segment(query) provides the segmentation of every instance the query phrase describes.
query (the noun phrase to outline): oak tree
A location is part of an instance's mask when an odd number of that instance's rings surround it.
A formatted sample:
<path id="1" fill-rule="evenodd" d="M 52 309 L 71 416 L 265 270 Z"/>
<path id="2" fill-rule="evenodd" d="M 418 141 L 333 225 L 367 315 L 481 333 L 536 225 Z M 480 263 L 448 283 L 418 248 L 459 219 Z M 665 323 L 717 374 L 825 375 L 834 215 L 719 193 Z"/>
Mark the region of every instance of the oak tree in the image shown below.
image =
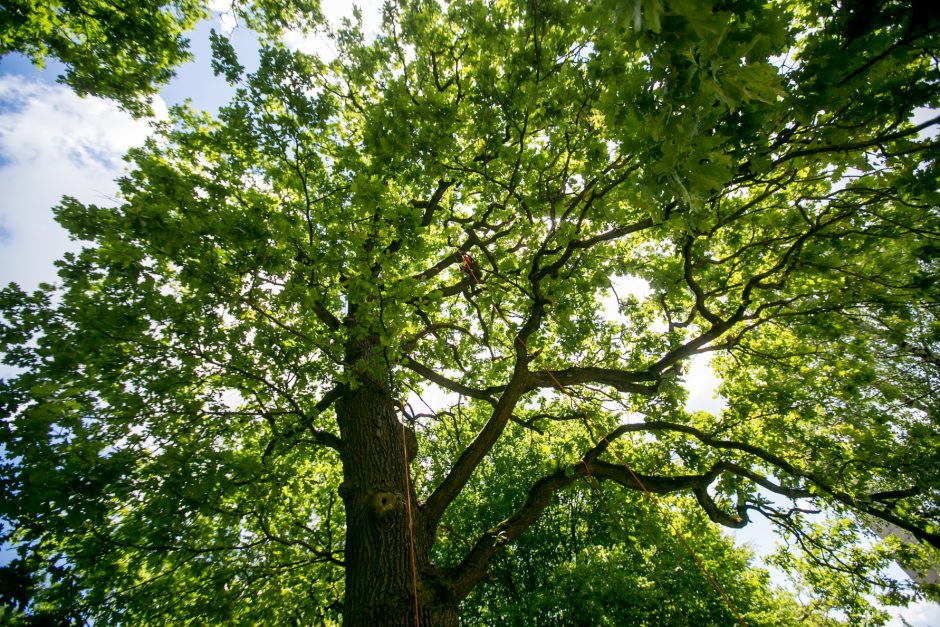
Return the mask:
<path id="1" fill-rule="evenodd" d="M 59 263 L 59 282 L 28 294 L 12 284 L 1 292 L 3 357 L 18 373 L 1 384 L 4 541 L 17 546 L 15 604 L 78 621 L 137 624 L 177 622 L 309 624 L 337 619 L 348 625 L 456 625 L 461 604 L 483 614 L 501 584 L 500 568 L 518 568 L 527 535 L 566 505 L 579 541 L 553 563 L 586 577 L 592 563 L 630 562 L 633 582 L 644 550 L 657 549 L 692 502 L 711 522 L 737 529 L 765 516 L 800 549 L 790 559 L 836 573 L 845 599 L 868 591 L 879 559 L 929 565 L 940 545 L 938 249 L 938 19 L 922 2 L 621 0 L 402 0 L 385 5 L 383 31 L 372 39 L 353 21 L 331 35 L 338 57 L 329 61 L 265 40 L 257 71 L 247 74 L 224 39 L 217 38 L 215 66 L 238 90 L 215 117 L 178 106 L 145 147 L 131 151 L 119 207 L 97 207 L 66 198 L 56 210 L 60 222 L 87 247 Z M 716 413 L 686 411 L 688 363 L 710 354 L 728 407 Z M 730 585 L 727 607 L 718 598 L 713 621 L 761 623 L 759 607 Z M 607 520 L 659 519 L 661 530 L 614 534 L 573 502 L 602 502 Z M 914 538 L 865 553 L 858 545 L 871 519 L 889 522 Z M 525 590 L 573 580 L 543 572 Z M 552 616 L 559 599 L 525 596 Z M 837 585 L 810 567 L 809 586 Z"/>

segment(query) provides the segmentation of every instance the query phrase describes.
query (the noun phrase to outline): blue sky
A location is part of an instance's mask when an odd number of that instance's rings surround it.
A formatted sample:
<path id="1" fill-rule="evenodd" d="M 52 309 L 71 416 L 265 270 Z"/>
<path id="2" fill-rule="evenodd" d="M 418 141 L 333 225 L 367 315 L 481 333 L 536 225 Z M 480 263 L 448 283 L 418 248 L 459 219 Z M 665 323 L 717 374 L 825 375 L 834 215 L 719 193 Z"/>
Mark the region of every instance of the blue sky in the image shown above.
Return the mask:
<path id="1" fill-rule="evenodd" d="M 55 81 L 62 67 L 53 61 L 43 70 L 37 70 L 23 57 L 9 55 L 0 61 L 0 191 L 0 286 L 14 281 L 29 291 L 42 282 L 55 282 L 54 260 L 78 247 L 54 221 L 51 210 L 65 194 L 87 203 L 105 205 L 118 203 L 115 180 L 127 168 L 123 156 L 129 148 L 143 143 L 149 131 L 149 120 L 134 120 L 111 103 L 95 98 L 80 98 Z M 176 78 L 163 89 L 154 105 L 158 116 L 165 116 L 167 107 L 190 99 L 194 108 L 215 112 L 232 97 L 234 90 L 211 72 L 208 34 L 211 27 L 229 33 L 244 65 L 251 71 L 257 66 L 257 44 L 251 32 L 232 27 L 232 19 L 223 12 L 200 24 L 190 37 L 195 60 L 179 69 Z M 704 360 L 693 365 L 692 405 L 697 409 L 720 410 L 721 400 L 713 397 L 717 382 Z M 916 627 L 940 625 L 940 605 L 918 604 L 898 613 Z M 762 553 L 768 553 L 773 544 L 768 525 L 752 525 L 737 537 Z M 289 35 L 286 40 L 295 47 L 328 56 L 330 51 L 323 40 Z M 366 33 L 375 32 L 378 27 L 378 0 L 362 1 Z M 334 23 L 351 12 L 351 5 L 343 2 L 324 0 L 324 10 Z"/>
<path id="2" fill-rule="evenodd" d="M 84 202 L 107 205 L 116 202 L 117 187 L 113 180 L 125 170 L 124 155 L 128 149 L 143 142 L 149 131 L 150 120 L 134 120 L 111 103 L 97 98 L 80 98 L 55 81 L 63 66 L 51 60 L 42 71 L 33 67 L 25 57 L 7 54 L 0 62 L 0 189 L 5 190 L 0 199 L 0 285 L 15 281 L 28 290 L 55 279 L 54 262 L 63 252 L 77 247 L 54 221 L 50 210 L 63 195 L 73 196 Z M 177 76 L 161 92 L 154 105 L 158 116 L 166 116 L 167 105 L 180 104 L 189 98 L 195 108 L 214 112 L 229 100 L 234 90 L 210 71 L 209 29 L 221 27 L 217 20 L 202 22 L 190 38 L 195 60 L 179 69 Z M 250 32 L 238 29 L 232 37 L 243 54 L 243 64 L 252 69 L 257 65 L 256 43 Z"/>
<path id="3" fill-rule="evenodd" d="M 0 286 L 14 281 L 26 290 L 56 279 L 53 263 L 64 252 L 78 247 L 54 221 L 51 210 L 65 194 L 84 202 L 102 205 L 117 203 L 115 180 L 124 170 L 123 156 L 129 148 L 142 144 L 148 133 L 149 121 L 132 119 L 113 104 L 96 98 L 79 98 L 55 81 L 63 66 L 51 60 L 43 70 L 36 69 L 23 56 L 9 55 L 0 59 L 0 191 Z M 221 77 L 213 76 L 210 64 L 209 30 L 213 28 L 230 36 L 242 63 L 250 71 L 257 68 L 257 42 L 250 30 L 239 28 L 225 10 L 226 0 L 210 0 L 210 5 L 219 9 L 210 20 L 203 21 L 189 37 L 195 60 L 179 68 L 176 77 L 162 89 L 155 103 L 156 114 L 165 116 L 167 107 L 190 100 L 193 107 L 215 113 L 235 92 Z M 293 32 L 284 37 L 289 45 L 305 51 L 315 51 L 325 58 L 333 55 L 324 37 L 305 37 Z M 380 0 L 364 0 L 358 3 L 363 9 L 364 31 L 368 34 L 378 31 Z M 322 9 L 333 25 L 352 13 L 352 5 L 342 1 L 324 1 Z"/>

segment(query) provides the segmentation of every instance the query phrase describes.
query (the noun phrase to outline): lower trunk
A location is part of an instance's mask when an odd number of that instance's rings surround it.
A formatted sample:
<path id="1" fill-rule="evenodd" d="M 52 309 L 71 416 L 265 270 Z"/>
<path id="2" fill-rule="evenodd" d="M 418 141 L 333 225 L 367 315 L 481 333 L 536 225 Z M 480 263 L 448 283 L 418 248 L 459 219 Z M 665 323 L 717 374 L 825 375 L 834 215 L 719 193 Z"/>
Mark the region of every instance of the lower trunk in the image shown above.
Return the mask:
<path id="1" fill-rule="evenodd" d="M 365 386 L 346 393 L 337 406 L 337 415 L 344 446 L 342 455 L 344 479 L 340 489 L 346 512 L 344 626 L 402 625 L 447 626 L 457 624 L 457 603 L 435 576 L 429 558 L 429 540 L 417 510 L 414 493 L 408 489 L 406 476 L 408 448 L 402 424 L 397 418 L 395 404 L 386 391 L 377 386 Z M 419 616 L 415 616 L 415 589 Z M 409 502 L 413 524 L 409 527 Z"/>

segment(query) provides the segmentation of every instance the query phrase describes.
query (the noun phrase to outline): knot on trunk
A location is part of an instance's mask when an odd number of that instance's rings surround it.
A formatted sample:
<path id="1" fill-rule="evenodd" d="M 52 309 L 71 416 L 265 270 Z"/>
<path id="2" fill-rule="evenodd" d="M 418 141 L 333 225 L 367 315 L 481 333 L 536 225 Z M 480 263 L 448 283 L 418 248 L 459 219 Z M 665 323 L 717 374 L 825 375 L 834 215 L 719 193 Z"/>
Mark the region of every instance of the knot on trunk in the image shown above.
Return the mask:
<path id="1" fill-rule="evenodd" d="M 391 492 L 377 491 L 370 497 L 370 504 L 374 512 L 379 515 L 384 515 L 392 511 L 396 506 L 398 502 L 398 496 Z"/>

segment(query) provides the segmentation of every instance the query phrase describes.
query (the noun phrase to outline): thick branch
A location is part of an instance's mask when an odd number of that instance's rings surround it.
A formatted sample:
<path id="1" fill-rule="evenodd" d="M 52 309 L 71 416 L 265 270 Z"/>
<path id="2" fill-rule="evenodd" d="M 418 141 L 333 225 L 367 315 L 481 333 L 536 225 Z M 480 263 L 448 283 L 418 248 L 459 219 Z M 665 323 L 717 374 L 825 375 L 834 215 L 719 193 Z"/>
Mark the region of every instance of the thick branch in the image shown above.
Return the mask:
<path id="1" fill-rule="evenodd" d="M 708 492 L 709 486 L 725 472 L 747 479 L 773 492 L 793 499 L 811 497 L 813 493 L 806 489 L 782 486 L 736 463 L 724 461 L 717 462 L 705 473 L 696 475 L 656 476 L 636 473 L 622 464 L 612 464 L 597 459 L 613 438 L 629 431 L 673 430 L 691 434 L 717 448 L 730 448 L 749 452 L 782 468 L 787 468 L 789 474 L 807 477 L 785 461 L 750 445 L 712 439 L 694 428 L 666 423 L 624 425 L 614 431 L 586 454 L 581 462 L 555 472 L 536 481 L 530 489 L 525 502 L 514 514 L 483 534 L 460 564 L 450 571 L 457 599 L 463 599 L 483 576 L 490 561 L 501 549 L 525 532 L 551 503 L 554 494 L 586 476 L 614 481 L 625 488 L 655 494 L 664 494 L 688 490 L 694 494 L 699 504 L 712 521 L 733 528 L 740 528 L 748 524 L 747 504 L 740 502 L 736 508 L 736 516 L 722 510 Z M 929 534 L 922 531 L 916 536 L 935 545 Z M 909 491 L 897 491 L 898 495 L 909 495 Z"/>
<path id="2" fill-rule="evenodd" d="M 470 398 L 474 398 L 495 404 L 494 398 L 494 394 L 498 393 L 502 388 L 498 387 L 492 387 L 482 390 L 467 386 L 452 380 L 439 374 L 430 368 L 420 363 L 409 357 L 405 357 L 402 362 L 404 366 L 408 368 L 430 381 L 444 388 Z"/>
<path id="3" fill-rule="evenodd" d="M 522 371 L 517 368 L 517 374 L 506 388 L 496 405 L 490 418 L 473 442 L 464 450 L 446 477 L 426 501 L 423 508 L 424 516 L 429 531 L 433 536 L 433 531 L 447 507 L 457 496 L 466 484 L 474 470 L 498 439 L 512 415 L 518 400 L 525 391 L 522 382 Z"/>
<path id="4" fill-rule="evenodd" d="M 652 374 L 631 372 L 614 369 L 594 367 L 575 367 L 556 370 L 546 370 L 530 372 L 526 384 L 528 390 L 539 388 L 545 388 L 593 383 L 609 385 L 621 392 L 648 395 L 656 394 L 659 378 Z M 653 385 L 643 384 L 651 381 Z"/>
<path id="5" fill-rule="evenodd" d="M 560 257 L 550 264 L 540 269 L 535 273 L 533 278 L 537 280 L 558 273 L 576 251 L 589 249 L 599 244 L 619 239 L 627 235 L 650 228 L 653 224 L 652 219 L 645 219 L 630 225 L 621 226 L 582 240 L 573 240 L 568 243 Z"/>
<path id="6" fill-rule="evenodd" d="M 334 331 L 338 330 L 341 326 L 340 320 L 335 316 L 322 304 L 318 302 L 313 302 L 313 311 L 317 318 L 331 330 Z"/>
<path id="7" fill-rule="evenodd" d="M 588 474 L 596 478 L 613 480 L 627 488 L 659 494 L 688 490 L 698 490 L 703 492 L 720 472 L 716 471 L 701 475 L 677 476 L 673 477 L 663 476 L 635 475 L 622 466 L 598 461 L 589 462 L 585 460 L 537 480 L 530 489 L 525 502 L 514 514 L 483 534 L 462 562 L 450 572 L 457 599 L 463 599 L 483 576 L 490 561 L 503 547 L 517 538 L 535 522 L 546 508 L 551 504 L 553 495 Z"/>
<path id="8" fill-rule="evenodd" d="M 477 284 L 476 280 L 472 277 L 467 276 L 463 278 L 457 283 L 439 288 L 443 297 L 448 297 L 463 293 L 472 288 Z"/>
<path id="9" fill-rule="evenodd" d="M 415 349 L 420 339 L 444 329 L 462 332 L 468 336 L 472 337 L 472 333 L 467 327 L 449 322 L 439 322 L 437 323 L 431 323 L 408 340 L 402 344 L 403 352 L 407 353 Z"/>
<path id="10" fill-rule="evenodd" d="M 430 225 L 433 219 L 434 212 L 440 208 L 440 202 L 444 194 L 454 183 L 453 181 L 442 179 L 428 201 L 416 200 L 411 201 L 412 206 L 425 210 L 421 222 L 421 226 L 426 227 Z"/>
<path id="11" fill-rule="evenodd" d="M 696 354 L 700 348 L 721 336 L 743 318 L 746 310 L 746 305 L 742 305 L 736 313 L 726 320 L 714 325 L 705 332 L 668 353 L 649 368 L 649 372 L 656 373 L 661 373 L 678 363 Z"/>
<path id="12" fill-rule="evenodd" d="M 699 284 L 695 281 L 693 270 L 693 252 L 694 238 L 691 236 L 687 238 L 682 250 L 684 262 L 684 277 L 687 284 L 695 296 L 695 309 L 707 320 L 714 325 L 718 325 L 722 322 L 719 316 L 718 316 L 708 309 L 706 302 L 706 295 Z"/>
<path id="13" fill-rule="evenodd" d="M 537 481 L 532 487 L 524 504 L 516 513 L 483 534 L 465 558 L 451 573 L 456 599 L 463 600 L 485 573 L 487 565 L 502 547 L 515 539 L 531 526 L 551 503 L 554 493 L 566 487 L 586 474 L 586 469 L 576 465 L 567 472 L 560 470 Z"/>
<path id="14" fill-rule="evenodd" d="M 542 302 L 537 300 L 533 305 L 529 316 L 516 336 L 515 348 L 516 352 L 515 367 L 510 381 L 505 388 L 495 406 L 492 415 L 472 443 L 462 452 L 449 473 L 424 504 L 424 515 L 429 533 L 433 536 L 433 531 L 447 507 L 459 494 L 466 484 L 473 472 L 499 438 L 512 416 L 519 398 L 527 391 L 526 384 L 529 375 L 528 366 L 528 358 L 526 340 L 539 328 L 544 313 Z"/>

